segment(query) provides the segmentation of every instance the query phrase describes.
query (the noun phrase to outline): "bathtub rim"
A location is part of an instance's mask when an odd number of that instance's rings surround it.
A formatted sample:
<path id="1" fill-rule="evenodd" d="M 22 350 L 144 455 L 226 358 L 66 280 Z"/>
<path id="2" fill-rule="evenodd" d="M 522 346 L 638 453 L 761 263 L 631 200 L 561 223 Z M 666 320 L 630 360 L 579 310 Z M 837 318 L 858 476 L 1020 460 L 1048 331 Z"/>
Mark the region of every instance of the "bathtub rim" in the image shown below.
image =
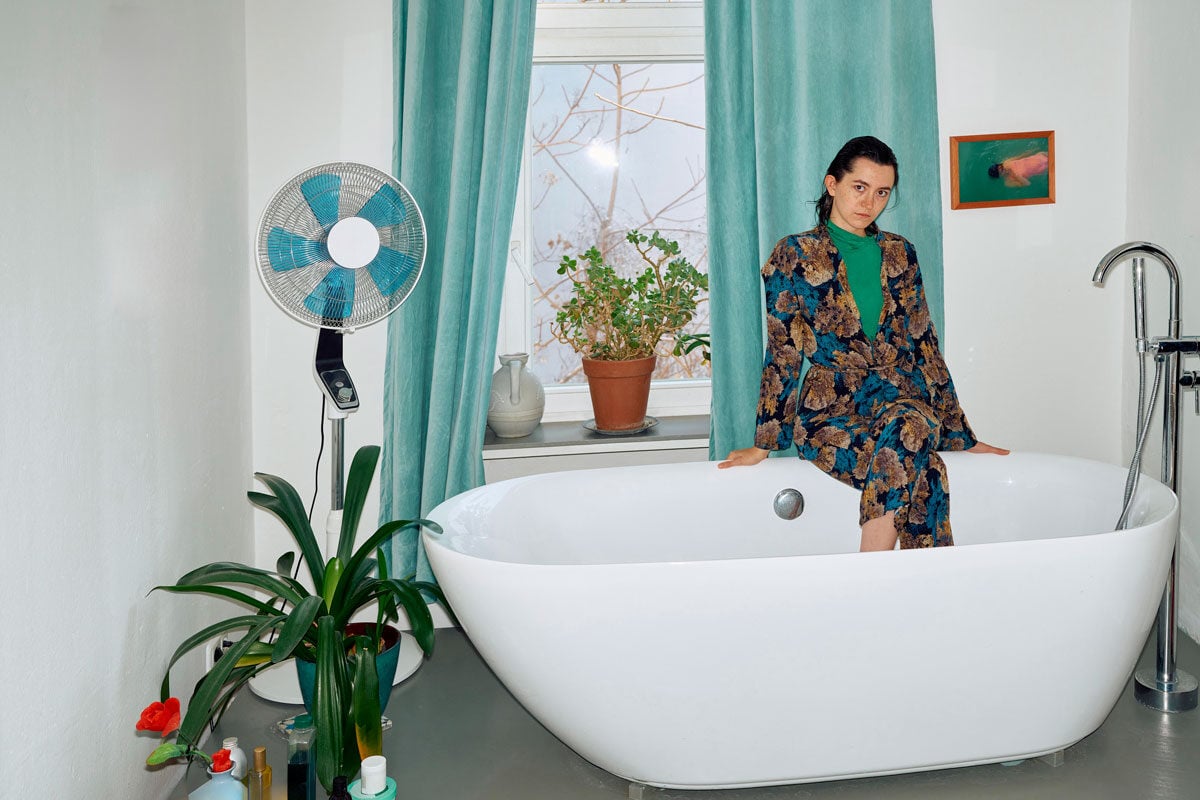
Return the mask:
<path id="1" fill-rule="evenodd" d="M 544 562 L 499 558 L 494 555 L 469 552 L 455 545 L 458 538 L 470 539 L 473 534 L 450 530 L 439 516 L 463 503 L 479 497 L 494 495 L 493 507 L 527 484 L 565 476 L 564 480 L 594 473 L 607 475 L 622 471 L 651 471 L 663 469 L 693 470 L 716 469 L 715 461 L 672 464 L 621 466 L 536 474 L 516 477 L 470 489 L 447 499 L 433 508 L 426 516 L 440 526 L 440 531 L 421 525 L 421 540 L 426 549 L 433 545 L 464 557 L 522 567 L 563 567 L 578 568 L 638 564 L 677 564 L 714 563 L 736 559 L 728 558 L 686 558 L 644 561 Z M 1058 536 L 971 543 L 956 543 L 955 548 L 1023 546 L 1066 538 L 1084 538 L 1115 535 L 1136 535 L 1181 512 L 1177 494 L 1158 479 L 1142 474 L 1139 479 L 1139 493 L 1147 490 L 1153 514 L 1136 526 L 1121 529 L 1109 528 L 1086 533 L 1074 533 Z M 753 561 L 802 558 L 828 558 L 843 557 L 878 558 L 888 554 L 908 553 L 908 558 L 918 553 L 930 554 L 952 548 L 933 548 L 902 550 L 897 548 L 879 553 L 864 553 L 854 550 L 814 554 L 783 554 L 738 556 Z M 1066 464 L 1074 463 L 1127 473 L 1127 468 L 1108 462 L 1083 457 L 1031 451 L 1014 451 L 1008 456 L 973 455 L 972 457 L 1041 461 L 1052 460 Z"/>

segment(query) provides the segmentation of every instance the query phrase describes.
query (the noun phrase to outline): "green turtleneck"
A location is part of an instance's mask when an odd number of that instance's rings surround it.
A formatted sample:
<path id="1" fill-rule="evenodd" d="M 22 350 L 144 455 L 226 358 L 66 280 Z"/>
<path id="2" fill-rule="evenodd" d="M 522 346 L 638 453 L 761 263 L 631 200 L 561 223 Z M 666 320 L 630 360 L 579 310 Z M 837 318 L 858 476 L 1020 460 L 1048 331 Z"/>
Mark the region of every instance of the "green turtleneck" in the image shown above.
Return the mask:
<path id="1" fill-rule="evenodd" d="M 830 237 L 838 250 L 845 265 L 849 286 L 859 311 L 863 329 L 868 339 L 874 339 L 878 329 L 880 315 L 883 305 L 883 295 L 881 279 L 882 251 L 874 236 L 860 236 L 844 230 L 830 221 L 826 224 Z"/>

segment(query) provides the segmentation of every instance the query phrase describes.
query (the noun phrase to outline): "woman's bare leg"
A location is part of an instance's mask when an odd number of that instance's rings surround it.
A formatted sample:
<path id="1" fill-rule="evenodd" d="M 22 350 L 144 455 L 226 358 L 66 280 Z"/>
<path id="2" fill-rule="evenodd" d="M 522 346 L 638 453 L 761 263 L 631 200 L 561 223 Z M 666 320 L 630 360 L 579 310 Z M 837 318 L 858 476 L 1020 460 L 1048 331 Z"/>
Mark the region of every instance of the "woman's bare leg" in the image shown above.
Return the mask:
<path id="1" fill-rule="evenodd" d="M 884 515 L 867 521 L 861 528 L 862 534 L 860 548 L 860 552 L 893 550 L 898 536 L 895 524 L 895 511 L 890 511 Z"/>

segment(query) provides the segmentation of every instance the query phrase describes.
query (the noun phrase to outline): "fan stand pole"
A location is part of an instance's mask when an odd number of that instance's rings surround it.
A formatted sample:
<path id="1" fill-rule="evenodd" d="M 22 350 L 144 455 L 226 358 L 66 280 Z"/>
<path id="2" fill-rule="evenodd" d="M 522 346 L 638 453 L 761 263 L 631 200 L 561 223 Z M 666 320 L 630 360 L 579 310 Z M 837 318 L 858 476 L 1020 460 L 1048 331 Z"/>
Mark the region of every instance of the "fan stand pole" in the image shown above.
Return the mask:
<path id="1" fill-rule="evenodd" d="M 326 525 L 326 558 L 336 555 L 341 530 L 344 502 L 344 433 L 347 414 L 330 405 L 327 417 L 330 421 L 331 465 L 330 481 L 331 491 L 331 503 Z"/>
<path id="2" fill-rule="evenodd" d="M 326 398 L 327 417 L 330 421 L 331 437 L 331 505 L 326 527 L 326 558 L 336 555 L 340 538 L 344 500 L 344 426 L 346 417 L 359 407 L 359 402 L 356 390 L 343 361 L 343 332 L 323 327 L 319 330 L 314 361 L 314 375 Z"/>

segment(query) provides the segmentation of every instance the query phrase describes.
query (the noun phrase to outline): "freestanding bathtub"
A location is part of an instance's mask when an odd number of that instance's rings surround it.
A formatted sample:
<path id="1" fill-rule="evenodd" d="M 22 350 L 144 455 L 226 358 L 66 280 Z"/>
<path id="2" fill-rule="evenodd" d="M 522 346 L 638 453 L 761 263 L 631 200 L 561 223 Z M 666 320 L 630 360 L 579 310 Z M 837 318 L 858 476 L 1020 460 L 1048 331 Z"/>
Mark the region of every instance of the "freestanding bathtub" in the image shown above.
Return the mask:
<path id="1" fill-rule="evenodd" d="M 696 789 L 798 783 L 1005 761 L 1055 753 L 1099 728 L 1127 682 L 1157 610 L 1177 530 L 1176 496 L 1161 483 L 1143 477 L 1128 530 L 1115 531 L 1126 470 L 1094 461 L 1038 454 L 999 456 L 944 453 L 950 476 L 955 548 L 862 554 L 858 550 L 857 494 L 796 458 L 772 459 L 755 467 L 724 470 L 702 463 L 581 471 L 513 479 L 460 494 L 430 513 L 445 533 L 423 533 L 431 565 L 471 641 L 515 697 L 554 734 L 586 759 L 618 776 L 654 786 Z M 803 491 L 807 510 L 791 522 L 774 516 L 772 498 L 786 486 Z"/>

